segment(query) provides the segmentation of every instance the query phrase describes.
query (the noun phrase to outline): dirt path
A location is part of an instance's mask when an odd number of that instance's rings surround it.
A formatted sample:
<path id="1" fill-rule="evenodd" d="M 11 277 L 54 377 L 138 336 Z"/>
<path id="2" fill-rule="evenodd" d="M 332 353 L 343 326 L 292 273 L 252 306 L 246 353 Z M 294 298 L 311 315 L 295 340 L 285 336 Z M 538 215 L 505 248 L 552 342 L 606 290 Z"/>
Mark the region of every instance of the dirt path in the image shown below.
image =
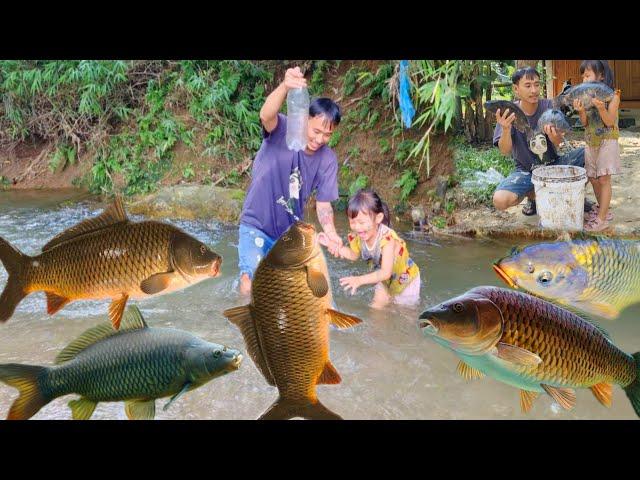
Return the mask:
<path id="1" fill-rule="evenodd" d="M 640 212 L 638 208 L 640 201 L 640 129 L 636 128 L 621 130 L 619 142 L 621 148 L 622 174 L 613 176 L 613 189 L 611 207 L 614 217 L 610 227 L 603 233 L 610 235 L 640 237 Z M 452 233 L 459 232 L 490 236 L 517 236 L 544 237 L 553 236 L 552 232 L 545 231 L 538 226 L 539 219 L 537 215 L 529 217 L 522 214 L 523 201 L 521 205 L 510 208 L 502 212 L 498 211 L 492 207 L 480 206 L 458 210 L 455 215 L 456 225 L 451 229 Z M 587 183 L 586 190 L 587 199 L 596 200 L 591 186 Z"/>

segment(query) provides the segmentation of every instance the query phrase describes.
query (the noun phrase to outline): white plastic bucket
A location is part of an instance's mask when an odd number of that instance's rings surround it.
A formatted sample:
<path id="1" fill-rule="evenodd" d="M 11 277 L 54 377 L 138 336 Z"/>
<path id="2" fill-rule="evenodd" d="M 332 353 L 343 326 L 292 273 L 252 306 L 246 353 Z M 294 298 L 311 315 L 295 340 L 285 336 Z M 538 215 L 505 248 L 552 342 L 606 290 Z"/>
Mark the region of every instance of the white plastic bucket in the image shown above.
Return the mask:
<path id="1" fill-rule="evenodd" d="M 555 165 L 536 168 L 532 173 L 532 182 L 535 188 L 536 205 L 541 227 L 565 230 L 582 230 L 584 219 L 584 186 L 587 181 L 586 171 L 583 167 L 564 165 Z"/>

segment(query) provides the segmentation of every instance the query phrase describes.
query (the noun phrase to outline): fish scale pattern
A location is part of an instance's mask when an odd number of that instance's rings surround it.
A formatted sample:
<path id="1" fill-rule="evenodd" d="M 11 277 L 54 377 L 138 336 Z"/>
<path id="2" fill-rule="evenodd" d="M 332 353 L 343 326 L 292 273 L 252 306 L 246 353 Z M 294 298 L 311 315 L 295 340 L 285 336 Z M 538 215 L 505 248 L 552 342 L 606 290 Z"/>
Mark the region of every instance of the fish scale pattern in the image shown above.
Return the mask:
<path id="1" fill-rule="evenodd" d="M 640 300 L 640 242 L 628 240 L 601 240 L 599 241 L 580 241 L 574 242 L 573 253 L 581 264 L 590 272 L 588 285 L 580 298 L 609 303 L 621 309 Z"/>
<path id="2" fill-rule="evenodd" d="M 618 384 L 624 387 L 630 384 L 635 378 L 635 368 L 633 358 L 620 350 L 596 327 L 571 312 L 538 298 L 521 293 L 495 287 L 483 287 L 471 290 L 488 298 L 502 311 L 504 322 L 504 330 L 500 341 L 536 353 L 543 361 L 535 367 L 520 367 L 520 374 L 527 379 L 554 386 L 577 387 L 582 388 L 591 386 L 602 382 Z"/>
<path id="3" fill-rule="evenodd" d="M 306 268 L 301 268 L 289 270 L 273 268 L 263 261 L 257 269 L 252 287 L 254 300 L 252 310 L 263 353 L 282 397 L 294 401 L 317 401 L 315 385 L 329 358 L 329 327 L 328 318 L 325 313 L 327 306 L 327 296 L 320 298 L 314 296 L 307 283 Z"/>
<path id="4" fill-rule="evenodd" d="M 170 271 L 170 243 L 172 234 L 177 228 L 158 222 L 146 222 L 117 224 L 99 231 L 81 236 L 53 247 L 32 259 L 25 273 L 28 292 L 43 290 L 71 299 L 84 299 L 113 298 L 126 291 L 130 296 L 145 296 L 140 289 L 141 282 L 153 274 Z"/>
<path id="5" fill-rule="evenodd" d="M 81 352 L 73 359 L 56 367 L 52 367 L 43 388 L 49 398 L 53 398 L 71 393 L 75 393 L 94 401 L 120 401 L 130 399 L 153 399 L 177 393 L 188 379 L 188 375 L 185 352 L 194 341 L 194 337 L 184 332 L 158 328 L 123 331 L 90 346 Z"/>

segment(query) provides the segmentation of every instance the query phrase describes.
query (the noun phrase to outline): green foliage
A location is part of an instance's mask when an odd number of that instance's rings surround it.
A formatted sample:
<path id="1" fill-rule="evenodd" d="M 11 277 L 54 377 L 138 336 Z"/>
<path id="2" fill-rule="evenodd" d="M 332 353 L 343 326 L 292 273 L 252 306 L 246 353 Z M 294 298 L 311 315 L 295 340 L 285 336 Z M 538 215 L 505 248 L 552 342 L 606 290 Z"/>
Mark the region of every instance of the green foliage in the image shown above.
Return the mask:
<path id="1" fill-rule="evenodd" d="M 183 179 L 187 180 L 188 181 L 194 178 L 195 176 L 195 172 L 192 163 L 188 163 L 183 169 L 182 174 Z"/>
<path id="2" fill-rule="evenodd" d="M 391 145 L 388 139 L 384 138 L 379 140 L 380 152 L 383 155 L 387 153 L 391 150 Z"/>
<path id="3" fill-rule="evenodd" d="M 319 60 L 314 62 L 314 68 L 309 84 L 309 94 L 316 96 L 321 95 L 324 91 L 324 80 L 325 74 L 328 69 L 330 62 L 325 60 Z"/>
<path id="4" fill-rule="evenodd" d="M 410 156 L 412 151 L 416 148 L 417 143 L 413 140 L 408 139 L 404 140 L 398 144 L 394 158 L 395 161 L 403 167 Z"/>
<path id="5" fill-rule="evenodd" d="M 514 169 L 514 164 L 512 159 L 501 154 L 497 148 L 479 149 L 470 146 L 458 140 L 454 145 L 455 180 L 460 183 L 465 181 L 474 179 L 477 172 L 485 172 L 492 168 L 497 171 L 505 177 L 509 175 Z M 474 200 L 480 203 L 491 204 L 494 191 L 497 183 L 493 184 L 489 184 L 481 188 L 472 188 L 467 190 Z"/>
<path id="6" fill-rule="evenodd" d="M 430 221 L 433 226 L 440 229 L 444 229 L 446 227 L 446 223 L 447 223 L 445 218 L 441 216 L 434 216 Z"/>
<path id="7" fill-rule="evenodd" d="M 193 149 L 196 132 L 204 130 L 204 154 L 221 155 L 230 160 L 240 160 L 256 153 L 261 143 L 259 111 L 264 101 L 268 82 L 272 80 L 273 62 L 226 61 L 0 61 L 0 95 L 3 99 L 0 115 L 0 145 L 35 136 L 59 145 L 49 160 L 49 167 L 53 172 L 75 162 L 80 148 L 91 149 L 96 152 L 89 182 L 92 192 L 110 193 L 113 189 L 116 176 L 123 178 L 125 194 L 144 193 L 153 190 L 172 161 L 174 148 L 178 141 Z M 189 130 L 175 112 L 187 110 L 197 126 Z"/>
<path id="8" fill-rule="evenodd" d="M 332 133 L 331 137 L 327 143 L 327 145 L 331 148 L 333 148 L 337 146 L 340 141 L 342 137 L 342 130 L 337 130 Z"/>
<path id="9" fill-rule="evenodd" d="M 10 180 L 6 177 L 4 176 L 0 176 L 0 188 L 4 189 L 10 185 L 11 184 Z"/>
<path id="10" fill-rule="evenodd" d="M 400 202 L 405 203 L 408 198 L 413 191 L 416 187 L 418 182 L 418 177 L 415 171 L 407 169 L 403 173 L 399 179 L 395 182 L 394 187 L 396 188 L 400 188 Z"/>
<path id="11" fill-rule="evenodd" d="M 344 76 L 343 81 L 342 90 L 342 94 L 344 98 L 353 94 L 356 88 L 356 82 L 358 74 L 356 67 L 351 67 Z"/>
<path id="12" fill-rule="evenodd" d="M 63 171 L 67 165 L 73 165 L 76 161 L 76 148 L 69 145 L 61 145 L 55 150 L 54 154 L 50 157 L 49 162 L 49 168 L 51 172 L 56 172 L 60 167 Z"/>
<path id="13" fill-rule="evenodd" d="M 349 198 L 353 197 L 358 191 L 367 187 L 369 183 L 369 177 L 363 174 L 359 174 L 357 178 L 350 184 L 349 189 Z"/>

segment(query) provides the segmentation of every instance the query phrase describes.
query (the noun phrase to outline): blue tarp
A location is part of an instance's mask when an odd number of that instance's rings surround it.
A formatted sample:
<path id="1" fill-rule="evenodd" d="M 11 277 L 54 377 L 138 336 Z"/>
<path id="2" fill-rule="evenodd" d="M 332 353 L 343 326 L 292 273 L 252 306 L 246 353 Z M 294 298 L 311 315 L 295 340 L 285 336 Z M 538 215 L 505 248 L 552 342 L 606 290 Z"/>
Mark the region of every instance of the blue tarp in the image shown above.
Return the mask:
<path id="1" fill-rule="evenodd" d="M 410 89 L 410 83 L 408 73 L 408 61 L 403 59 L 400 63 L 400 81 L 399 102 L 402 119 L 406 129 L 411 126 L 415 111 L 411 98 Z"/>

